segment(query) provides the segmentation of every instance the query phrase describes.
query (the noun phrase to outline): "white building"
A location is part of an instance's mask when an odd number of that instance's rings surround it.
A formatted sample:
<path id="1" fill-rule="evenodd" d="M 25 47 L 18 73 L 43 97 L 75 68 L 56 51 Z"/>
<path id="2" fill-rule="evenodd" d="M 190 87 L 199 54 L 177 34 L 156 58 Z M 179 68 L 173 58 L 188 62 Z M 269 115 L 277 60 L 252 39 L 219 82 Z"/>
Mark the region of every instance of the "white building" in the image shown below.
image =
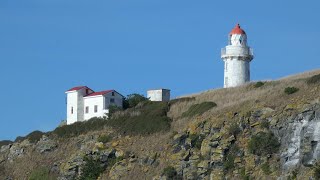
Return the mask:
<path id="1" fill-rule="evenodd" d="M 124 96 L 114 90 L 108 90 L 99 92 L 95 92 L 91 89 L 86 86 L 75 87 L 70 89 L 66 91 L 67 97 L 67 124 L 71 124 L 78 121 L 82 121 L 87 120 L 93 117 L 101 117 L 105 116 L 109 111 L 109 106 L 114 105 L 122 108 Z"/>
<path id="2" fill-rule="evenodd" d="M 238 23 L 235 28 L 230 32 L 229 37 L 229 41 L 227 46 L 221 50 L 221 57 L 224 62 L 224 86 L 225 88 L 238 86 L 250 81 L 250 61 L 254 58 L 253 54 L 253 50 L 247 45 L 247 37 L 245 31 L 241 29 Z"/>
<path id="3" fill-rule="evenodd" d="M 148 90 L 147 93 L 147 98 L 151 101 L 162 101 L 166 102 L 170 101 L 170 90 L 168 89 L 157 89 L 153 90 Z"/>

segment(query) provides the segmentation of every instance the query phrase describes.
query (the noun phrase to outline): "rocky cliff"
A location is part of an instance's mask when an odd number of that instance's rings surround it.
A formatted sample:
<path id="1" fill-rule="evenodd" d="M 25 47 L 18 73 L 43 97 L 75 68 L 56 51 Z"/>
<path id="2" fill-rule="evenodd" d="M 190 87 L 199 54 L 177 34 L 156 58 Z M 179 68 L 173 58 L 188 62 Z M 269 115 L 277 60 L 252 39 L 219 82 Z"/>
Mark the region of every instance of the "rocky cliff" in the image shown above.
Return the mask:
<path id="1" fill-rule="evenodd" d="M 320 179 L 320 168 L 319 164 L 320 152 L 320 82 L 319 70 L 285 78 L 277 81 L 255 82 L 239 87 L 233 88 L 212 90 L 174 100 L 167 104 L 161 105 L 161 111 L 150 113 L 160 106 L 148 103 L 141 105 L 133 110 L 118 113 L 110 122 L 99 124 L 98 128 L 75 131 L 84 125 L 72 126 L 42 134 L 39 139 L 24 138 L 8 145 L 2 145 L 0 149 L 0 179 L 58 179 L 62 180 L 77 179 L 205 179 Z M 141 114 L 145 114 L 146 121 L 140 121 Z M 144 133 L 136 132 L 137 128 L 142 128 Z M 68 131 L 72 131 L 73 135 L 68 135 Z M 96 120 L 100 123 L 107 120 Z M 97 122 L 92 120 L 91 125 Z"/>

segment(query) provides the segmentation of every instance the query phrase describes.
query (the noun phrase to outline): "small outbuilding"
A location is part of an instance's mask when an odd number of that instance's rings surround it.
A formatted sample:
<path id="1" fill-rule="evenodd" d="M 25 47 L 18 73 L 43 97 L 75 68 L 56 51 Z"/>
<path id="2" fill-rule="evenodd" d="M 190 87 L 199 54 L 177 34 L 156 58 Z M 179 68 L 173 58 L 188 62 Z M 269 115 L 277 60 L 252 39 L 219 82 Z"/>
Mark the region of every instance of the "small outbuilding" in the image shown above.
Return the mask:
<path id="1" fill-rule="evenodd" d="M 147 92 L 147 98 L 151 101 L 161 101 L 166 102 L 170 101 L 170 90 L 168 89 L 161 89 L 163 88 L 159 89 L 149 90 Z"/>

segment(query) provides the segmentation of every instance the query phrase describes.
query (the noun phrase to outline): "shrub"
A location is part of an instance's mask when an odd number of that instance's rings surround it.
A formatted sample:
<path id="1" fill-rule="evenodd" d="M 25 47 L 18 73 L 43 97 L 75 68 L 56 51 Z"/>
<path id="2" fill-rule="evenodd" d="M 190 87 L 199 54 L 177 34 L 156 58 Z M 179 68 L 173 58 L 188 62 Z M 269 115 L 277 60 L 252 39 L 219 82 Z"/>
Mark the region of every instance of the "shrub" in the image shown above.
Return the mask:
<path id="1" fill-rule="evenodd" d="M 172 105 L 178 103 L 184 102 L 188 102 L 196 100 L 195 99 L 195 97 L 184 97 L 180 98 L 174 99 L 169 102 L 171 106 Z"/>
<path id="2" fill-rule="evenodd" d="M 8 140 L 4 140 L 0 141 L 0 148 L 5 145 L 8 145 L 14 143 L 12 141 Z"/>
<path id="3" fill-rule="evenodd" d="M 292 94 L 298 91 L 299 91 L 299 89 L 295 87 L 286 87 L 284 91 L 285 93 L 289 95 L 290 94 Z"/>
<path id="4" fill-rule="evenodd" d="M 29 177 L 29 180 L 55 180 L 57 177 L 55 175 L 51 174 L 48 168 L 44 167 L 40 167 L 32 171 Z"/>
<path id="5" fill-rule="evenodd" d="M 177 177 L 177 172 L 174 167 L 170 166 L 169 166 L 165 168 L 164 169 L 162 174 L 167 177 L 167 178 L 171 180 L 172 179 L 176 179 Z"/>
<path id="6" fill-rule="evenodd" d="M 66 125 L 61 127 L 56 128 L 51 134 L 56 135 L 61 138 L 67 138 L 77 136 L 81 134 L 84 134 L 91 131 L 102 130 L 107 123 L 107 120 L 100 118 L 93 118 L 89 120 L 81 122 L 77 122 L 70 125 Z"/>
<path id="7" fill-rule="evenodd" d="M 147 98 L 142 95 L 134 93 L 135 94 L 132 94 L 128 95 L 126 99 L 125 98 L 123 106 L 125 108 L 123 109 L 132 108 L 136 106 L 140 103 L 143 102 L 148 101 L 148 98 Z"/>
<path id="8" fill-rule="evenodd" d="M 167 117 L 167 113 L 169 109 L 168 107 L 168 103 L 162 102 L 153 102 L 149 101 L 145 103 L 140 107 L 128 111 L 122 116 L 117 117 L 111 119 L 107 121 L 107 124 L 112 127 L 124 134 L 139 134 L 144 135 L 162 131 L 166 131 L 170 129 L 171 119 Z M 138 115 L 134 116 L 130 116 L 131 111 L 139 111 Z"/>
<path id="9" fill-rule="evenodd" d="M 319 180 L 320 178 L 320 165 L 318 161 L 316 164 L 315 162 L 315 165 L 313 167 L 313 175 L 316 180 Z"/>
<path id="10" fill-rule="evenodd" d="M 78 179 L 83 180 L 96 180 L 99 176 L 104 170 L 105 169 L 100 163 L 98 160 L 95 160 L 91 157 L 86 157 L 84 158 L 85 162 L 86 162 L 84 168 L 83 166 L 81 177 Z"/>
<path id="11" fill-rule="evenodd" d="M 223 163 L 223 166 L 226 171 L 230 171 L 231 170 L 235 167 L 234 162 L 236 155 L 236 154 L 239 150 L 239 149 L 234 143 L 226 154 L 226 157 Z"/>
<path id="12" fill-rule="evenodd" d="M 248 144 L 248 148 L 250 152 L 256 155 L 264 155 L 276 153 L 279 150 L 280 144 L 278 140 L 274 135 L 272 132 L 260 132 L 257 134 L 252 136 Z"/>
<path id="13" fill-rule="evenodd" d="M 254 84 L 255 89 L 256 88 L 258 88 L 264 85 L 265 83 L 260 81 Z"/>
<path id="14" fill-rule="evenodd" d="M 107 135 L 102 135 L 98 137 L 97 141 L 100 142 L 105 143 L 109 142 L 112 138 L 111 136 Z"/>
<path id="15" fill-rule="evenodd" d="M 262 163 L 261 168 L 264 173 L 264 174 L 269 175 L 271 172 L 270 167 L 268 162 L 267 162 L 263 164 Z"/>
<path id="16" fill-rule="evenodd" d="M 45 133 L 40 131 L 34 131 L 32 132 L 25 137 L 32 143 L 35 143 L 39 141 Z"/>
<path id="17" fill-rule="evenodd" d="M 200 115 L 204 113 L 214 107 L 218 105 L 217 104 L 213 102 L 202 102 L 204 103 L 196 104 L 192 105 L 187 111 L 182 114 L 182 117 L 192 117 L 198 115 Z"/>
<path id="18" fill-rule="evenodd" d="M 201 145 L 204 138 L 204 137 L 200 135 L 192 134 L 193 135 L 189 135 L 189 137 L 191 140 L 191 146 L 196 148 L 197 149 L 201 149 Z"/>
<path id="19" fill-rule="evenodd" d="M 109 119 L 112 118 L 112 117 L 114 113 L 122 110 L 123 109 L 115 105 L 110 105 L 108 109 L 109 109 L 108 117 Z"/>
<path id="20" fill-rule="evenodd" d="M 307 83 L 309 84 L 313 84 L 320 83 L 320 74 L 316 75 L 315 75 L 309 78 L 308 77 Z"/>
<path id="21" fill-rule="evenodd" d="M 236 123 L 232 123 L 229 128 L 228 131 L 229 135 L 232 135 L 237 136 L 241 131 L 241 130 L 238 124 Z"/>
<path id="22" fill-rule="evenodd" d="M 260 127 L 265 129 L 269 129 L 270 124 L 268 120 L 262 120 L 260 124 Z"/>

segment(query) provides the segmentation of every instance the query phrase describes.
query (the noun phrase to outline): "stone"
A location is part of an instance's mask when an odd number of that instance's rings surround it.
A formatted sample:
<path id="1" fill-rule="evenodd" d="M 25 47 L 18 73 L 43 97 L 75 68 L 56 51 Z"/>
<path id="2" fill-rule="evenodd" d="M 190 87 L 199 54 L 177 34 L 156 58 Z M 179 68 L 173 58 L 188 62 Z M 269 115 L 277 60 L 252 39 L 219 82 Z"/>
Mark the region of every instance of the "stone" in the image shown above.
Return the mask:
<path id="1" fill-rule="evenodd" d="M 36 145 L 36 150 L 41 153 L 48 152 L 52 151 L 53 150 L 58 146 L 56 142 L 53 140 L 52 140 L 45 136 L 43 136 L 38 142 Z"/>
<path id="2" fill-rule="evenodd" d="M 122 161 L 118 162 L 111 168 L 111 169 L 109 173 L 109 178 L 112 180 L 118 180 L 122 178 L 129 170 L 125 163 Z"/>

